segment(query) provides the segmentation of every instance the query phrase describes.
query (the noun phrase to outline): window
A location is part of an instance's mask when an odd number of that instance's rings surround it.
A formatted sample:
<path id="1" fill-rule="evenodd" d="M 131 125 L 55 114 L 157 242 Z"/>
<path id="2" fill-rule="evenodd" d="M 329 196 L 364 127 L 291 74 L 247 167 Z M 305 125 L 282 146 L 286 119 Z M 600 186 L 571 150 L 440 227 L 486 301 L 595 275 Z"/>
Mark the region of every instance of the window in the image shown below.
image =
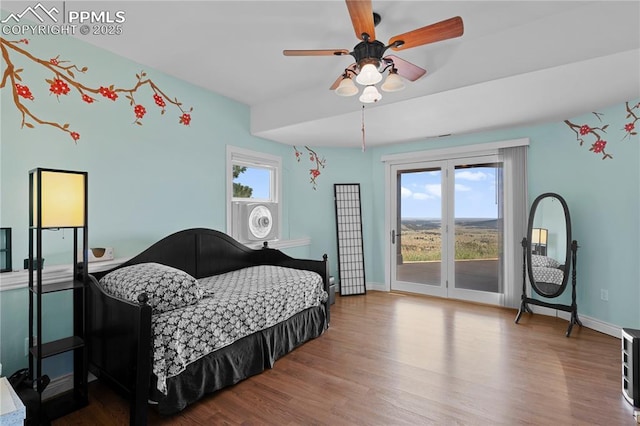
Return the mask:
<path id="1" fill-rule="evenodd" d="M 275 240 L 280 237 L 280 226 L 281 208 L 280 204 L 282 163 L 280 157 L 230 146 L 227 147 L 227 233 L 241 242 L 266 241 Z"/>
<path id="2" fill-rule="evenodd" d="M 265 201 L 275 201 L 274 178 L 276 173 L 275 168 L 250 165 L 245 164 L 241 162 L 235 162 L 232 164 L 233 186 L 233 190 L 232 199 L 238 201 L 250 199 Z"/>

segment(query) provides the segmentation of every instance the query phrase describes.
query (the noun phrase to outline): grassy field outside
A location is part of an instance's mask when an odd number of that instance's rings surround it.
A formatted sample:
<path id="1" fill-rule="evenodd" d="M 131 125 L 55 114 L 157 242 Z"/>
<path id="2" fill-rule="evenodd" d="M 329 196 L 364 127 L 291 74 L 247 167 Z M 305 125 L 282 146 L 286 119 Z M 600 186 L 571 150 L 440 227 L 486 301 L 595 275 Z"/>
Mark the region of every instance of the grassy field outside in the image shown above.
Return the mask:
<path id="1" fill-rule="evenodd" d="M 500 250 L 499 235 L 496 221 L 467 220 L 456 223 L 455 247 L 455 260 L 498 259 Z M 441 239 L 440 226 L 437 221 L 415 220 L 402 220 L 401 251 L 403 262 L 415 262 L 438 261 L 442 260 L 441 251 Z"/>

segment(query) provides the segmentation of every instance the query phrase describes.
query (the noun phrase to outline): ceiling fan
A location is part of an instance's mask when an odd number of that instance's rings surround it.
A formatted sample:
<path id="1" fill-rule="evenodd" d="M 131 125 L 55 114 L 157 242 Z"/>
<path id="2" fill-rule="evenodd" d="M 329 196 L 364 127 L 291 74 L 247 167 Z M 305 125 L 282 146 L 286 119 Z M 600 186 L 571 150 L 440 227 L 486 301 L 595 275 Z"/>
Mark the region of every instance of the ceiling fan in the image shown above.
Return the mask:
<path id="1" fill-rule="evenodd" d="M 361 42 L 356 45 L 351 52 L 346 49 L 294 50 L 284 50 L 283 55 L 288 56 L 337 56 L 350 55 L 355 58 L 355 62 L 347 67 L 344 72 L 334 83 L 330 88 L 342 96 L 352 96 L 358 93 L 358 89 L 352 81 L 354 77 L 359 84 L 365 86 L 359 101 L 366 103 L 376 102 L 382 98 L 375 85 L 382 80 L 382 73 L 388 70 L 389 74 L 380 88 L 384 91 L 397 91 L 405 87 L 400 75 L 410 81 L 415 81 L 427 72 L 420 67 L 393 55 L 384 56 L 386 51 L 390 48 L 397 51 L 458 37 L 462 35 L 464 30 L 462 18 L 458 16 L 433 24 L 429 25 L 392 37 L 386 45 L 376 39 L 375 27 L 380 21 L 380 15 L 373 12 L 371 0 L 345 0 L 356 36 Z"/>

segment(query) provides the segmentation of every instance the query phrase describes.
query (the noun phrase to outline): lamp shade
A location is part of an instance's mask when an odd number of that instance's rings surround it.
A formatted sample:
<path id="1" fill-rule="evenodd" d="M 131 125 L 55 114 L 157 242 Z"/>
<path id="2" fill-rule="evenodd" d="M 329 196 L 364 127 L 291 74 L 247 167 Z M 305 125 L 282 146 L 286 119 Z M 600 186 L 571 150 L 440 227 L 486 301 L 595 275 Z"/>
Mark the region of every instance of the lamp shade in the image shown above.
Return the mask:
<path id="1" fill-rule="evenodd" d="M 41 209 L 41 228 L 81 227 L 86 225 L 86 195 L 87 173 L 46 169 L 37 169 L 32 172 L 32 180 L 33 214 L 30 226 L 38 226 L 38 209 Z"/>
<path id="2" fill-rule="evenodd" d="M 356 82 L 363 86 L 367 86 L 375 84 L 382 80 L 382 74 L 378 70 L 376 66 L 370 63 L 363 66 L 359 73 L 356 77 Z"/>
<path id="3" fill-rule="evenodd" d="M 391 92 L 399 91 L 404 89 L 405 85 L 402 79 L 398 74 L 394 72 L 390 72 L 381 87 L 382 91 Z"/>
<path id="4" fill-rule="evenodd" d="M 335 89 L 335 93 L 340 96 L 352 96 L 358 93 L 358 89 L 350 77 L 344 77 L 341 81 L 337 88 Z"/>
<path id="5" fill-rule="evenodd" d="M 540 244 L 547 245 L 548 230 L 544 228 L 532 228 L 532 236 L 531 236 L 533 245 L 534 244 Z"/>
<path id="6" fill-rule="evenodd" d="M 375 86 L 371 85 L 365 87 L 362 94 L 359 99 L 361 103 L 373 103 L 379 101 L 382 97 L 382 96 L 378 91 Z"/>

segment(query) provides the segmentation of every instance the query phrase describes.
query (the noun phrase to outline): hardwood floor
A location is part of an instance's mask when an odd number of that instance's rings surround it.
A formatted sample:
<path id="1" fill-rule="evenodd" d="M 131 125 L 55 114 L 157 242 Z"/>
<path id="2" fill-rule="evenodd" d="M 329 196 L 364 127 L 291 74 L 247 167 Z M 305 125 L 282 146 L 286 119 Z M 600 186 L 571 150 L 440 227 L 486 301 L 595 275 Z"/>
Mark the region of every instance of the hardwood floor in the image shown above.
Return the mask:
<path id="1" fill-rule="evenodd" d="M 565 337 L 567 321 L 540 315 L 524 315 L 519 324 L 514 324 L 515 310 L 400 293 L 371 292 L 364 296 L 339 297 L 332 307 L 331 326 L 325 334 L 278 360 L 274 368 L 212 395 L 172 417 L 162 417 L 150 409 L 150 424 L 203 425 L 243 424 L 248 425 L 268 424 L 283 425 L 311 424 L 318 425 L 447 425 L 451 424 L 476 425 L 635 425 L 632 408 L 624 399 L 621 392 L 620 340 L 583 327 L 575 327 L 570 338 Z M 90 384 L 90 406 L 56 421 L 54 425 L 104 425 L 127 424 L 128 405 L 99 382 Z"/>

